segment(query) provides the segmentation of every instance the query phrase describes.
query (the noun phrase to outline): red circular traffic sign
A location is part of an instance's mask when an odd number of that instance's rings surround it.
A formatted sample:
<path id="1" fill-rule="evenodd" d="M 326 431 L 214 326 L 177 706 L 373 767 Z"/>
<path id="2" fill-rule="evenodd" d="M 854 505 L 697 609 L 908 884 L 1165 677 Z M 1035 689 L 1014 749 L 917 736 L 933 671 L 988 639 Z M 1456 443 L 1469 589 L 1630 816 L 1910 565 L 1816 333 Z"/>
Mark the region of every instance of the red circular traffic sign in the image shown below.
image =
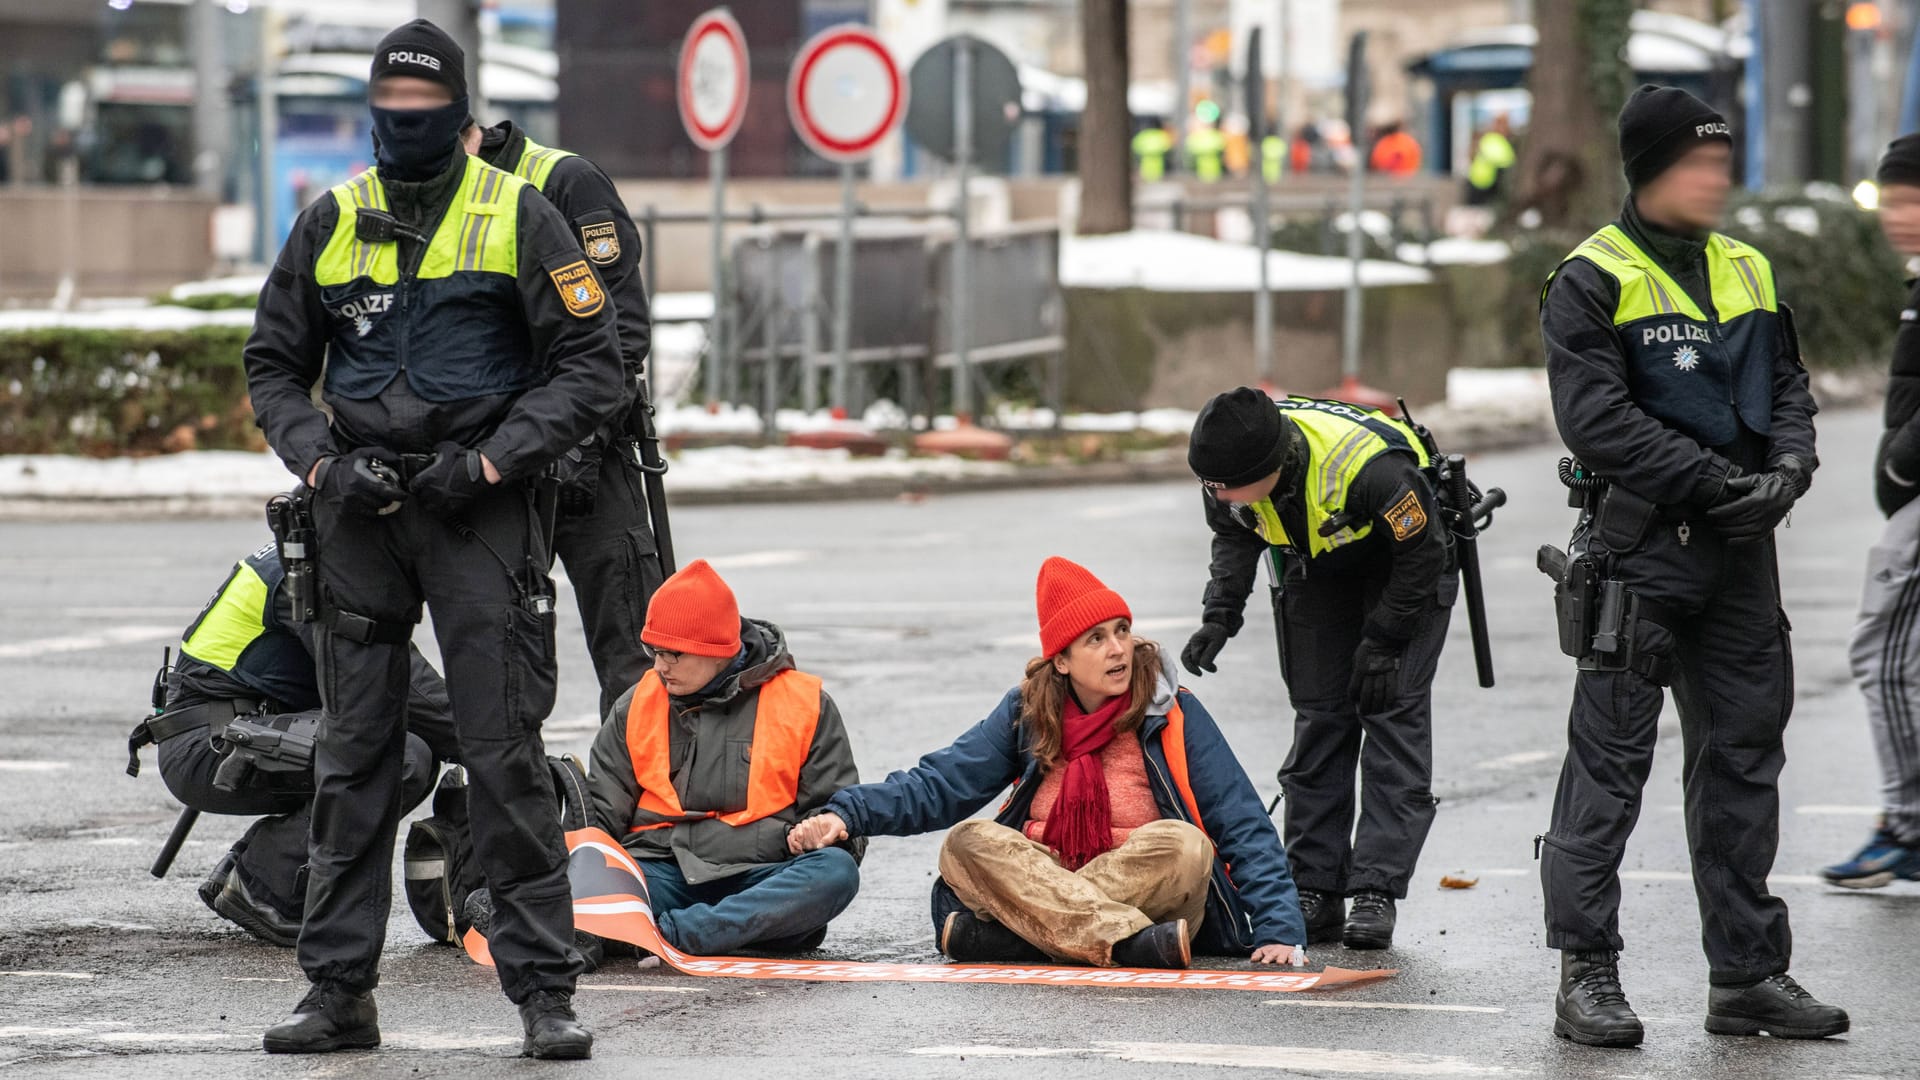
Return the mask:
<path id="1" fill-rule="evenodd" d="M 702 150 L 715 151 L 728 145 L 742 124 L 750 81 L 749 61 L 743 31 L 726 8 L 715 8 L 698 17 L 689 30 L 681 50 L 678 72 L 678 106 L 683 125 L 691 140 Z"/>
<path id="2" fill-rule="evenodd" d="M 826 159 L 844 164 L 863 160 L 899 123 L 906 109 L 906 87 L 901 72 L 885 45 L 867 28 L 850 24 L 822 31 L 803 45 L 791 69 L 787 90 L 788 110 L 796 131 L 810 148 Z"/>

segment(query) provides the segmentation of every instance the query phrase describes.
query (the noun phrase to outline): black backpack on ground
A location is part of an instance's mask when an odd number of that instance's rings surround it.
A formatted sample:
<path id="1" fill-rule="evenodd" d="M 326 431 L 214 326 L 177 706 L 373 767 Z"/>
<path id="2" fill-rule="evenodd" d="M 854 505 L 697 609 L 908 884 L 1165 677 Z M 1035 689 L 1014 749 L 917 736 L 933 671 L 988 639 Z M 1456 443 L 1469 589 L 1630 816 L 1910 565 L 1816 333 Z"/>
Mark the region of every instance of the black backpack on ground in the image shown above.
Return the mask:
<path id="1" fill-rule="evenodd" d="M 403 848 L 404 892 L 418 925 L 436 942 L 459 947 L 469 926 L 465 913 L 468 894 L 487 885 L 485 877 L 474 854 L 470 827 L 466 777 L 463 769 L 455 765 L 444 773 L 433 796 L 433 815 L 411 823 Z M 576 758 L 547 758 L 559 798 L 562 827 L 570 831 L 585 827 L 589 817 L 585 773 Z"/>

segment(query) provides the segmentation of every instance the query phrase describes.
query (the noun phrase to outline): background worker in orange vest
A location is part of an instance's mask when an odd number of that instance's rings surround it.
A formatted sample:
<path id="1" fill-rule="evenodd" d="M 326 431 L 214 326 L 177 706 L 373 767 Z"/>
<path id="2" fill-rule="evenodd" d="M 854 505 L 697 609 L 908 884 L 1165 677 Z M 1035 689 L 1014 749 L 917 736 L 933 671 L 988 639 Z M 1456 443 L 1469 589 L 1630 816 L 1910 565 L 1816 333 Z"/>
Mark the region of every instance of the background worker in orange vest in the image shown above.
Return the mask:
<path id="1" fill-rule="evenodd" d="M 1305 926 L 1281 840 L 1256 791 L 1209 715 L 1191 694 L 1177 689 L 1172 670 L 1154 643 L 1133 636 L 1127 603 L 1081 566 L 1056 556 L 1043 563 L 1036 586 L 1041 650 L 992 714 L 951 744 L 881 782 L 848 788 L 829 800 L 828 812 L 801 822 L 790 838 L 795 851 L 872 835 L 913 835 L 950 827 L 940 855 L 932 909 L 941 950 L 957 961 L 1035 961 L 1047 956 L 1094 965 L 1184 968 L 1194 952 L 1250 957 L 1257 963 L 1304 965 Z M 995 820 L 966 820 L 1011 784 L 1012 792 Z"/>
<path id="2" fill-rule="evenodd" d="M 727 955 L 744 948 L 768 952 L 805 952 L 819 947 L 829 922 L 850 904 L 858 890 L 860 842 L 790 855 L 788 829 L 859 776 L 838 709 L 817 678 L 797 670 L 781 630 L 769 622 L 740 618 L 735 595 L 705 560 L 696 560 L 667 580 L 654 595 L 641 637 L 654 653 L 654 669 L 616 703 L 594 743 L 589 781 L 593 824 L 622 841 L 645 873 L 656 924 L 667 943 L 695 955 Z"/>
<path id="3" fill-rule="evenodd" d="M 1400 120 L 1393 120 L 1382 125 L 1377 129 L 1368 164 L 1372 171 L 1394 176 L 1411 176 L 1419 171 L 1422 160 L 1422 151 L 1418 140 L 1405 130 Z"/>

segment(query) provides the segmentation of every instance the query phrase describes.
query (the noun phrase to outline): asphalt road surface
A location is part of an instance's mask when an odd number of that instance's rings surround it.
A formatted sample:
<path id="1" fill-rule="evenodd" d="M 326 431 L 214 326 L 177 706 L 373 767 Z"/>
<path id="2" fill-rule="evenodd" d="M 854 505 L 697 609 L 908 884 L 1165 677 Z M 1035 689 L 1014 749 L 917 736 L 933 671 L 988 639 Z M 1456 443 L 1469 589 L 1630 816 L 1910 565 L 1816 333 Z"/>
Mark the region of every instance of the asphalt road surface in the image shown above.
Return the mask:
<path id="1" fill-rule="evenodd" d="M 1437 687 L 1436 790 L 1444 799 L 1390 953 L 1316 949 L 1315 964 L 1399 968 L 1397 979 L 1323 995 L 1011 986 L 762 982 L 682 976 L 624 961 L 586 978 L 577 1002 L 599 1038 L 592 1063 L 550 1066 L 518 1060 L 518 1021 L 491 972 L 424 938 L 402 906 L 393 914 L 379 999 L 386 1047 L 376 1053 L 287 1060 L 261 1054 L 258 1033 L 285 1014 L 303 990 L 292 952 L 259 944 L 203 908 L 192 887 L 245 822 L 206 816 L 168 881 L 145 872 L 176 810 L 153 767 L 137 780 L 123 776 L 125 732 L 143 709 L 153 666 L 237 557 L 265 539 L 256 520 L 0 525 L 0 1074 L 91 1077 L 455 1076 L 470 1080 L 552 1071 L 581 1076 L 1132 1077 L 1232 1069 L 1315 1076 L 1871 1077 L 1920 1075 L 1914 982 L 1920 885 L 1855 894 L 1822 886 L 1814 875 L 1866 837 L 1877 788 L 1861 704 L 1844 660 L 1865 554 L 1879 527 L 1866 480 L 1877 418 L 1857 411 L 1823 416 L 1821 478 L 1780 539 L 1799 670 L 1775 890 L 1790 901 L 1799 949 L 1794 971 L 1813 991 L 1852 1010 L 1852 1034 L 1818 1044 L 1714 1037 L 1701 1030 L 1707 983 L 1683 837 L 1677 723 L 1670 713 L 1625 874 L 1625 983 L 1649 1030 L 1639 1051 L 1579 1049 L 1549 1034 L 1557 955 L 1544 948 L 1532 837 L 1544 830 L 1561 750 L 1573 666 L 1556 653 L 1547 582 L 1532 569 L 1537 546 L 1563 540 L 1571 519 L 1547 449 L 1477 457 L 1474 475 L 1513 496 L 1483 546 L 1500 679 L 1496 690 L 1477 689 L 1461 611 Z M 750 613 L 782 623 L 804 668 L 822 675 L 846 715 L 865 778 L 905 766 L 990 710 L 1034 650 L 1033 580 L 1043 557 L 1061 553 L 1089 565 L 1130 600 L 1141 632 L 1177 647 L 1196 623 L 1208 545 L 1195 487 L 1170 484 L 869 502 L 688 509 L 676 515 L 678 551 L 713 558 Z M 939 837 L 874 841 L 858 901 L 832 928 L 821 958 L 934 962 L 926 900 Z M 1219 719 L 1262 793 L 1270 795 L 1292 735 L 1262 597 L 1228 650 L 1219 673 L 1190 683 Z M 583 752 L 597 722 L 590 670 L 571 609 L 561 625 L 563 687 L 545 734 L 552 752 Z M 1479 878 L 1464 892 L 1438 888 L 1443 873 Z"/>

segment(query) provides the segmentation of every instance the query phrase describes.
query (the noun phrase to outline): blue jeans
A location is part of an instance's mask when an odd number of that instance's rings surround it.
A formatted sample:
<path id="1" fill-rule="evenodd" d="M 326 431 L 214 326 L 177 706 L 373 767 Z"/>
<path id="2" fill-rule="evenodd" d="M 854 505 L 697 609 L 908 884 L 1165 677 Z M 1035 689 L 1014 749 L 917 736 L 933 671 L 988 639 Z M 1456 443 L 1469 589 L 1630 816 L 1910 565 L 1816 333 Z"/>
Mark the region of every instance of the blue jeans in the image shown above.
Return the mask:
<path id="1" fill-rule="evenodd" d="M 800 940 L 822 929 L 851 903 L 859 888 L 859 868 L 852 855 L 841 848 L 829 847 L 727 878 L 695 885 L 687 883 L 674 859 L 641 860 L 657 928 L 669 944 L 694 955 L 724 956 L 745 947 L 768 952 L 797 951 L 804 946 Z"/>

